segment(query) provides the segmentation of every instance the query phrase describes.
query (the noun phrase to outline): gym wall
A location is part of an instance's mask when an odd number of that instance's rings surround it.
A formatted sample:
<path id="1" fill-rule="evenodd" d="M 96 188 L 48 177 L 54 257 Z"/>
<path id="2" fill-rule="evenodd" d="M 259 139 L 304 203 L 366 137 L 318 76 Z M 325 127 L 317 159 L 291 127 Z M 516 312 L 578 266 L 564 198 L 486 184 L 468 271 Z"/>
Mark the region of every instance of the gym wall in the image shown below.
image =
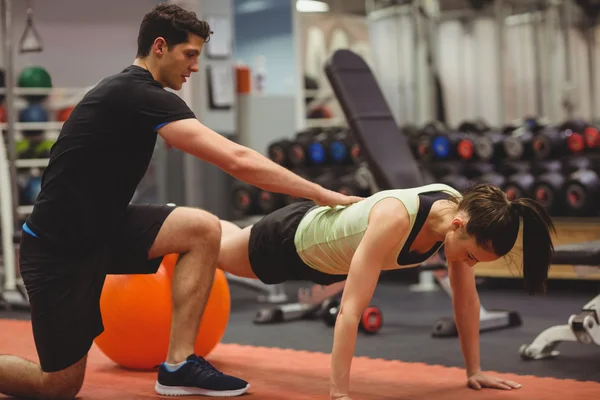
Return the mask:
<path id="1" fill-rule="evenodd" d="M 257 3 L 246 0 L 234 0 L 235 22 L 235 61 L 251 66 L 254 75 L 264 71 L 265 76 L 262 89 L 254 85 L 254 89 L 264 95 L 294 97 L 296 93 L 296 70 L 294 48 L 293 26 L 292 22 L 293 12 L 291 1 L 280 1 L 272 2 L 272 7 L 265 9 L 258 9 L 253 5 Z"/>
<path id="2" fill-rule="evenodd" d="M 299 88 L 301 82 L 299 69 L 296 55 L 294 14 L 293 1 L 273 1 L 262 7 L 263 3 L 246 0 L 234 0 L 235 26 L 235 47 L 234 56 L 237 63 L 248 66 L 251 70 L 252 80 L 251 92 L 240 99 L 244 111 L 240 110 L 244 132 L 240 137 L 241 143 L 265 155 L 269 142 L 281 137 L 291 137 L 301 122 L 297 119 L 297 106 L 302 94 Z"/>
<path id="3" fill-rule="evenodd" d="M 37 53 L 15 54 L 15 73 L 18 74 L 22 67 L 29 65 L 42 65 L 52 75 L 53 85 L 59 87 L 85 87 L 92 86 L 107 75 L 118 72 L 134 60 L 136 49 L 136 40 L 140 22 L 145 12 L 156 4 L 157 0 L 129 0 L 125 1 L 111 0 L 99 2 L 75 0 L 34 1 L 34 25 L 43 39 L 44 48 L 43 52 Z M 12 1 L 13 13 L 13 30 L 14 46 L 17 46 L 25 29 L 27 1 Z M 0 65 L 4 65 L 3 55 L 0 51 Z"/>

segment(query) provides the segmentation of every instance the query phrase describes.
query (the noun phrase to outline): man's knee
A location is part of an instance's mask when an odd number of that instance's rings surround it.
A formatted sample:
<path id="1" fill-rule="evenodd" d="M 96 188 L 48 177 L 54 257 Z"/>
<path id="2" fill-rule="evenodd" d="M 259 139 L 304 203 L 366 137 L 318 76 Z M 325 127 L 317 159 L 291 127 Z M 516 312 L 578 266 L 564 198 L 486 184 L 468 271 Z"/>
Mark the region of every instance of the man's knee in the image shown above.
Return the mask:
<path id="1" fill-rule="evenodd" d="M 75 398 L 81 389 L 84 381 L 87 355 L 75 364 L 61 371 L 50 373 L 44 373 L 43 378 L 41 398 L 45 400 L 70 400 Z"/>
<path id="2" fill-rule="evenodd" d="M 192 250 L 196 247 L 200 247 L 204 249 L 206 245 L 219 247 L 222 234 L 222 228 L 220 219 L 211 213 L 198 209 L 193 218 L 191 218 L 188 233 L 191 240 Z"/>

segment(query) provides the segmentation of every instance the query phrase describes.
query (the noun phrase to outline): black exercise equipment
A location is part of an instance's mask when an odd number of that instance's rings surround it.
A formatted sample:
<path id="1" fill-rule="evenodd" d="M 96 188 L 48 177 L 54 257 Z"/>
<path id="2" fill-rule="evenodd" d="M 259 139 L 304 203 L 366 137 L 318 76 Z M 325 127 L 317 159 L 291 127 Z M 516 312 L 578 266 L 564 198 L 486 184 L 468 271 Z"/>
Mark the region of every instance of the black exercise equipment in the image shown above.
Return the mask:
<path id="1" fill-rule="evenodd" d="M 502 189 L 506 193 L 508 200 L 513 200 L 519 198 L 532 198 L 533 194 L 533 186 L 535 182 L 535 176 L 529 172 L 519 172 L 508 177 Z"/>
<path id="2" fill-rule="evenodd" d="M 547 126 L 536 136 L 532 145 L 534 156 L 538 159 L 546 159 L 562 157 L 569 154 L 577 154 L 583 151 L 585 147 L 584 139 L 583 135 L 564 126 Z"/>
<path id="3" fill-rule="evenodd" d="M 268 157 L 274 162 L 287 168 L 291 166 L 288 156 L 289 149 L 292 143 L 289 139 L 281 139 L 276 141 L 269 144 L 267 151 Z"/>
<path id="4" fill-rule="evenodd" d="M 505 158 L 504 141 L 506 137 L 505 133 L 499 130 L 489 130 L 483 135 L 477 136 L 474 140 L 474 150 L 478 159 L 484 161 L 493 161 Z"/>
<path id="5" fill-rule="evenodd" d="M 259 213 L 258 200 L 258 196 L 260 189 L 244 182 L 235 180 L 232 186 L 232 201 L 234 210 L 238 211 L 243 215 L 253 215 Z"/>
<path id="6" fill-rule="evenodd" d="M 485 121 L 481 119 L 476 119 L 474 120 L 468 120 L 461 122 L 457 128 L 458 132 L 459 131 L 467 134 L 479 136 L 489 131 L 490 129 L 489 125 Z"/>
<path id="7" fill-rule="evenodd" d="M 413 155 L 419 160 L 425 162 L 431 161 L 434 157 L 433 139 L 436 137 L 440 137 L 445 134 L 448 130 L 447 126 L 442 122 L 433 120 L 427 123 L 420 129 L 409 126 L 405 126 L 400 131 L 408 138 L 409 146 Z M 438 140 L 444 146 L 443 138 Z M 440 143 L 436 144 L 440 147 Z"/>
<path id="8" fill-rule="evenodd" d="M 301 302 L 278 305 L 267 308 L 261 309 L 257 312 L 253 321 L 256 324 L 266 324 L 281 323 L 304 319 L 320 319 L 325 322 L 327 313 L 331 310 L 332 306 L 339 303 L 339 296 L 343 289 L 345 283 L 343 281 L 336 284 L 330 285 L 327 288 L 326 296 L 323 300 L 315 301 Z"/>
<path id="9" fill-rule="evenodd" d="M 283 207 L 286 203 L 284 194 L 279 193 L 275 193 L 263 190 L 260 190 L 257 196 L 257 203 L 258 209 L 260 214 L 265 215 L 273 212 Z"/>
<path id="10" fill-rule="evenodd" d="M 564 192 L 566 203 L 566 214 L 569 216 L 575 216 L 579 217 L 586 216 L 595 216 L 600 208 L 597 203 L 600 201 L 600 159 L 597 157 L 586 157 L 589 163 L 569 175 L 565 184 L 565 188 Z"/>
<path id="11" fill-rule="evenodd" d="M 420 160 L 425 161 L 429 160 L 430 152 L 430 140 L 424 132 L 415 125 L 411 124 L 401 126 L 401 131 L 407 138 L 411 152 L 413 156 Z"/>
<path id="12" fill-rule="evenodd" d="M 577 342 L 585 344 L 594 344 L 600 346 L 600 295 L 598 295 L 589 302 L 583 306 L 579 313 L 570 315 L 566 325 L 559 325 L 548 328 L 542 332 L 529 344 L 522 345 L 519 350 L 520 357 L 525 360 L 536 360 L 559 356 L 559 352 L 555 348 L 562 342 Z M 556 265 L 571 265 L 578 266 L 593 270 L 600 269 L 600 240 L 579 243 L 560 245 L 556 246 L 552 263 Z"/>
<path id="13" fill-rule="evenodd" d="M 432 138 L 431 143 L 433 158 L 438 160 L 449 159 L 471 160 L 475 156 L 474 145 L 475 135 L 458 131 L 450 131 L 445 133 L 436 135 Z"/>
<path id="14" fill-rule="evenodd" d="M 422 181 L 422 176 L 408 145 L 407 139 L 401 132 L 370 68 L 360 56 L 348 50 L 337 50 L 330 58 L 326 64 L 325 71 L 334 92 L 364 156 L 367 160 L 375 181 L 378 187 L 405 187 L 418 186 Z M 377 159 L 376 164 L 371 161 Z"/>
<path id="15" fill-rule="evenodd" d="M 527 159 L 533 156 L 533 143 L 535 136 L 535 132 L 525 126 L 523 126 L 516 129 L 506 136 L 503 142 L 504 152 L 507 158 L 511 160 L 516 160 Z"/>
<path id="16" fill-rule="evenodd" d="M 312 128 L 297 133 L 296 136 L 288 148 L 287 157 L 292 168 L 311 165 L 308 153 L 310 152 L 310 146 L 317 135 L 321 133 L 321 129 L 317 128 Z"/>
<path id="17" fill-rule="evenodd" d="M 256 324 L 267 324 L 288 322 L 303 319 L 313 319 L 318 311 L 323 307 L 320 305 L 316 305 L 300 303 L 291 303 L 260 309 L 257 313 L 253 321 Z"/>
<path id="18" fill-rule="evenodd" d="M 558 159 L 528 164 L 513 164 L 509 163 L 505 164 L 505 167 L 511 166 L 517 169 L 517 172 L 508 175 L 505 183 L 501 188 L 506 192 L 508 198 L 511 200 L 518 198 L 535 198 L 535 189 L 536 177 L 543 174 L 560 171 L 563 167 L 563 165 Z"/>
<path id="19" fill-rule="evenodd" d="M 361 316 L 359 323 L 359 331 L 368 334 L 374 334 L 378 332 L 383 325 L 383 315 L 381 310 L 379 307 L 371 305 L 365 309 Z M 320 317 L 327 327 L 334 327 L 339 313 L 340 303 L 337 295 L 336 297 L 330 298 L 324 301 L 320 313 Z"/>
<path id="20" fill-rule="evenodd" d="M 308 156 L 312 165 L 349 165 L 355 163 L 351 152 L 355 142 L 349 130 L 341 128 L 331 128 L 325 130 L 314 137 L 312 142 L 309 146 Z"/>
<path id="21" fill-rule="evenodd" d="M 600 132 L 596 126 L 590 124 L 585 128 L 584 133 L 584 139 L 585 145 L 587 150 L 594 150 L 600 148 Z"/>
<path id="22" fill-rule="evenodd" d="M 590 159 L 583 157 L 576 157 L 560 161 L 556 160 L 541 164 L 546 166 L 546 170 L 539 173 L 535 178 L 532 190 L 533 196 L 546 210 L 552 216 L 564 216 L 566 211 L 566 205 L 565 186 L 568 176 L 580 168 L 587 168 L 590 164 Z"/>

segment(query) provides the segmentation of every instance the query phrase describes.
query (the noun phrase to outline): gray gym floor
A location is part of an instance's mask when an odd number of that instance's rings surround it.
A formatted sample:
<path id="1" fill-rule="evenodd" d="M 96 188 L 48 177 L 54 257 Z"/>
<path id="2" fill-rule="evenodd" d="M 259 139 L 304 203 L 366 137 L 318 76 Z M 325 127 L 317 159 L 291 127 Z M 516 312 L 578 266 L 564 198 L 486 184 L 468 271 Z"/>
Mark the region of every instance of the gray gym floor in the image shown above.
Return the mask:
<path id="1" fill-rule="evenodd" d="M 592 285 L 590 290 L 583 290 L 579 287 L 550 290 L 547 295 L 531 297 L 518 290 L 479 287 L 482 304 L 489 309 L 503 309 L 516 310 L 522 315 L 523 325 L 519 327 L 481 333 L 481 361 L 484 370 L 579 380 L 600 381 L 600 346 L 564 343 L 557 348 L 562 352 L 557 359 L 530 361 L 523 361 L 517 353 L 521 344 L 530 343 L 543 329 L 558 324 L 565 324 L 572 313 L 576 313 L 600 291 Z M 406 283 L 392 282 L 381 282 L 376 291 L 372 304 L 379 306 L 383 310 L 384 326 L 378 334 L 369 336 L 360 333 L 356 349 L 356 355 L 440 365 L 464 367 L 462 356 L 457 338 L 432 338 L 431 331 L 436 319 L 453 315 L 450 300 L 442 291 L 425 293 L 411 292 Z M 331 352 L 333 330 L 319 320 L 307 320 L 275 325 L 255 325 L 252 321 L 258 309 L 264 306 L 256 302 L 257 294 L 244 287 L 231 285 L 232 307 L 228 328 L 222 342 L 323 352 Z M 0 312 L 0 318 L 11 318 L 28 319 L 27 312 Z M 294 295 L 301 284 L 294 283 L 285 285 L 290 295 Z"/>
<path id="2" fill-rule="evenodd" d="M 488 309 L 518 310 L 524 320 L 521 327 L 481 333 L 481 361 L 483 370 L 581 380 L 600 381 L 600 346 L 586 345 L 575 343 L 562 343 L 557 349 L 562 352 L 557 359 L 530 361 L 522 361 L 518 353 L 520 345 L 529 343 L 545 328 L 558 324 L 566 324 L 569 316 L 577 312 L 599 292 L 563 289 L 541 296 L 532 297 L 518 290 L 503 290 L 479 288 L 482 305 Z M 359 335 L 355 355 L 448 366 L 464 366 L 458 338 L 432 338 L 431 333 L 434 322 L 440 318 L 452 316 L 451 301 L 443 291 L 425 293 L 411 292 L 407 284 L 394 282 L 381 282 L 377 288 L 372 304 L 380 306 L 385 321 L 381 330 L 377 335 Z M 256 325 L 251 322 L 260 306 L 255 302 L 256 294 L 244 288 L 232 287 L 232 316 L 222 342 L 323 352 L 330 352 L 334 331 L 319 320 L 304 320 L 275 325 Z M 301 285 L 287 284 L 287 288 L 291 294 Z"/>

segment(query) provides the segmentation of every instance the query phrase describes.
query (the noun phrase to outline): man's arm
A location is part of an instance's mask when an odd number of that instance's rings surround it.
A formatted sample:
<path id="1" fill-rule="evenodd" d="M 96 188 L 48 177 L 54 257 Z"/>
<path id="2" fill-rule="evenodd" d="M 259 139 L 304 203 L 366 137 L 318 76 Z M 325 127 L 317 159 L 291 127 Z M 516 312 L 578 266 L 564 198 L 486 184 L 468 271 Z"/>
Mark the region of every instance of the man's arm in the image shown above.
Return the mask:
<path id="1" fill-rule="evenodd" d="M 360 200 L 360 198 L 345 196 L 339 193 L 328 190 L 314 183 L 304 179 L 268 159 L 256 151 L 231 141 L 192 118 L 172 122 L 160 128 L 158 132 L 169 145 L 214 165 L 240 180 L 267 191 L 287 194 L 291 196 L 310 199 L 321 205 L 340 205 L 349 204 Z"/>
<path id="2" fill-rule="evenodd" d="M 480 327 L 480 303 L 476 287 L 474 271 L 467 263 L 455 263 L 449 264 L 449 276 L 452 289 L 452 300 L 454 312 L 454 316 L 465 363 L 467 378 L 481 371 L 480 362 L 479 333 Z"/>
<path id="3" fill-rule="evenodd" d="M 381 201 L 372 209 L 367 230 L 353 257 L 342 297 L 339 311 L 335 326 L 332 356 L 330 398 L 335 399 L 347 398 L 349 394 L 349 381 L 351 365 L 355 349 L 358 326 L 362 315 L 372 298 L 381 270 L 393 249 L 397 247 L 409 229 L 409 220 L 405 207 L 396 199 L 387 199 Z"/>

